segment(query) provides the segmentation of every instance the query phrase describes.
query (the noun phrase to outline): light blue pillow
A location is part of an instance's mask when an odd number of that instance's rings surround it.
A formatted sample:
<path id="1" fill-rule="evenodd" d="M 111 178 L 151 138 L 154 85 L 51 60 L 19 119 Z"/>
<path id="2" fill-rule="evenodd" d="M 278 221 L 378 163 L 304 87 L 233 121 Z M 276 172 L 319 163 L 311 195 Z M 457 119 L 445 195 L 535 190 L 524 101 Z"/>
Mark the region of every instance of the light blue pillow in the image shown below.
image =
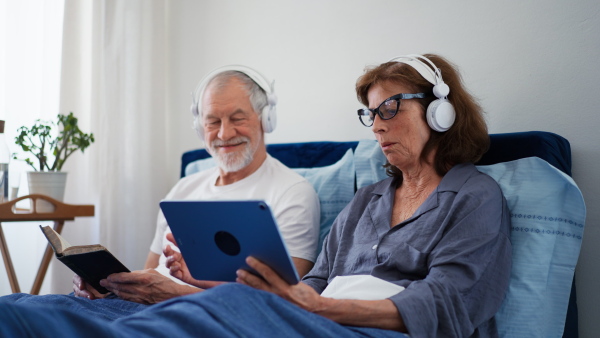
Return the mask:
<path id="1" fill-rule="evenodd" d="M 572 179 L 540 158 L 530 157 L 509 162 L 477 167 L 480 171 L 489 175 L 498 182 L 507 200 L 512 222 L 511 237 L 513 248 L 513 263 L 508 293 L 496 317 L 499 331 L 501 337 L 562 337 L 574 272 L 580 250 L 585 220 L 586 209 L 581 192 Z M 374 140 L 364 140 L 359 142 L 355 152 L 355 162 L 358 187 L 366 186 L 387 177 L 382 166 L 387 160 Z"/>
<path id="2" fill-rule="evenodd" d="M 320 202 L 320 232 L 318 250 L 320 252 L 324 238 L 326 237 L 334 220 L 344 207 L 350 202 L 354 195 L 354 183 L 355 177 L 354 156 L 350 148 L 339 161 L 331 165 L 323 167 L 307 168 L 298 168 L 292 169 L 307 179 L 313 186 L 318 195 Z M 189 163 L 185 169 L 186 176 L 215 166 L 217 166 L 213 158 L 207 158 Z"/>
<path id="3" fill-rule="evenodd" d="M 356 170 L 356 177 L 357 189 L 373 184 L 388 177 L 383 166 L 387 161 L 387 160 L 376 140 L 360 140 L 354 152 L 354 158 Z"/>
<path id="4" fill-rule="evenodd" d="M 501 337 L 562 337 L 573 277 L 581 245 L 584 227 L 586 210 L 582 195 L 574 181 L 568 176 L 538 157 L 530 157 L 514 161 L 485 166 L 477 166 L 479 170 L 489 175 L 498 182 L 507 200 L 512 222 L 511 239 L 513 250 L 513 263 L 508 293 L 496 317 L 499 331 Z"/>
<path id="5" fill-rule="evenodd" d="M 214 159 L 215 158 L 210 157 L 203 159 L 194 161 L 189 163 L 188 164 L 185 168 L 185 176 L 189 176 L 190 175 L 216 166 L 216 163 Z"/>
<path id="6" fill-rule="evenodd" d="M 318 250 L 320 251 L 324 240 L 329 231 L 334 220 L 344 207 L 350 202 L 354 195 L 354 185 L 355 175 L 354 158 L 352 150 L 350 148 L 339 161 L 329 166 L 312 168 L 301 168 L 293 169 L 308 180 L 314 187 L 319 197 L 321 210 L 320 219 L 320 233 Z"/>

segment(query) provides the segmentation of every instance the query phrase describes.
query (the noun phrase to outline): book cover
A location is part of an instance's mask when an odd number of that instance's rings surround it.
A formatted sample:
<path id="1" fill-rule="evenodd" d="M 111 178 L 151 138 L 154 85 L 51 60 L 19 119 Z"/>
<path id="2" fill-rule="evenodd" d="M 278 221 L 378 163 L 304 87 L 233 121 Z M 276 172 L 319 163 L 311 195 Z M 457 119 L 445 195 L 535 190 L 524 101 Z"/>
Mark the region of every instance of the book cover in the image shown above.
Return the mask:
<path id="1" fill-rule="evenodd" d="M 100 279 L 104 279 L 113 273 L 126 272 L 131 271 L 126 267 L 104 247 L 101 245 L 89 245 L 75 246 L 71 245 L 53 229 L 49 226 L 39 226 L 46 237 L 50 245 L 53 249 L 58 260 L 59 260 L 93 287 L 99 292 L 104 294 L 110 292 L 99 284 Z"/>

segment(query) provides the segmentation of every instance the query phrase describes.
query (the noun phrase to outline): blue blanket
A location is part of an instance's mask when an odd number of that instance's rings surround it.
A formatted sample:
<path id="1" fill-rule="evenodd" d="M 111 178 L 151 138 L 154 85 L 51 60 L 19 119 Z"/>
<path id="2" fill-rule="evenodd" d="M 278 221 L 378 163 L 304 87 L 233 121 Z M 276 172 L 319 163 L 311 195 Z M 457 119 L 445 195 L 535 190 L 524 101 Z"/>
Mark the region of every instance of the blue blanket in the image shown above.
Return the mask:
<path id="1" fill-rule="evenodd" d="M 148 307 L 137 313 L 112 321 L 101 316 L 94 316 L 62 304 L 47 305 L 18 304 L 4 303 L 0 305 L 0 337 L 178 337 L 363 337 L 407 337 L 400 333 L 386 330 L 343 326 L 325 318 L 302 309 L 273 294 L 253 289 L 243 285 L 231 283 L 216 287 L 207 291 L 178 298 Z"/>

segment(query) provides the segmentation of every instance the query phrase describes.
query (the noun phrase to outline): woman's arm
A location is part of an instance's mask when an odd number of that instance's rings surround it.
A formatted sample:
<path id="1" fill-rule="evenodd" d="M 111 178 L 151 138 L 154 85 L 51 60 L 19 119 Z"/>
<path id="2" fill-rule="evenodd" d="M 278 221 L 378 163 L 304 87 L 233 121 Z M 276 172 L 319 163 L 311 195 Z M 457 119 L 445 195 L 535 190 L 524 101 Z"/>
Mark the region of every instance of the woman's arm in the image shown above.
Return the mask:
<path id="1" fill-rule="evenodd" d="M 322 308 L 314 312 L 343 325 L 368 327 L 372 327 L 398 331 L 408 333 L 398 310 L 392 301 L 388 299 L 371 301 L 361 300 L 336 299 L 319 297 L 324 300 Z"/>
<path id="2" fill-rule="evenodd" d="M 256 276 L 244 270 L 238 270 L 237 282 L 259 289 L 271 292 L 310 312 L 318 314 L 344 325 L 372 327 L 406 332 L 406 328 L 398 311 L 393 302 L 387 299 L 374 301 L 352 300 L 344 300 L 322 297 L 311 287 L 303 283 L 292 285 L 286 283 L 271 268 L 250 256 L 247 260 L 248 265 L 258 272 L 262 278 Z"/>

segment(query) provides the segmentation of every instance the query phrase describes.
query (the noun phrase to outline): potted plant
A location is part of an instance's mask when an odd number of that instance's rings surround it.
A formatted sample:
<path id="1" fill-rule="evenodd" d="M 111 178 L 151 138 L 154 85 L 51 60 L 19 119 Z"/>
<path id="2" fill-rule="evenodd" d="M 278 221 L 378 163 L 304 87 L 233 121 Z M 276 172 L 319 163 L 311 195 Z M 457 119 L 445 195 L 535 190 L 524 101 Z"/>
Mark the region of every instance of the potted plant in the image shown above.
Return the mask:
<path id="1" fill-rule="evenodd" d="M 70 155 L 79 150 L 82 152 L 94 142 L 94 137 L 92 133 L 88 134 L 82 132 L 78 126 L 78 120 L 72 112 L 67 115 L 57 114 L 58 122 L 37 120 L 31 128 L 23 126 L 18 129 L 18 134 L 15 138 L 15 142 L 25 153 L 29 153 L 32 157 L 19 158 L 18 154 L 13 154 L 14 159 L 23 160 L 35 170 L 27 173 L 30 194 L 43 194 L 58 200 L 63 201 L 66 179 L 66 172 L 61 171 L 63 166 Z M 37 204 L 37 212 L 49 212 L 53 210 L 51 205 L 45 205 Z"/>

